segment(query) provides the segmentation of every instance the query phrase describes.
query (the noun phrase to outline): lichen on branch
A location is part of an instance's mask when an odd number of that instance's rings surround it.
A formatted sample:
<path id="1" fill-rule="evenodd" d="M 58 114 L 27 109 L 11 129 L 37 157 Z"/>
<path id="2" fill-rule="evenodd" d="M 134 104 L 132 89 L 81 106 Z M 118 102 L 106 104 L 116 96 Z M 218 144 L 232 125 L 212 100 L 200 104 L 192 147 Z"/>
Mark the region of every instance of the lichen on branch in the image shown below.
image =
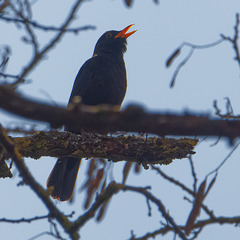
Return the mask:
<path id="1" fill-rule="evenodd" d="M 87 158 L 91 157 L 100 158 L 106 158 L 114 162 L 123 161 L 123 160 L 143 164 L 167 164 L 171 163 L 173 159 L 179 159 L 184 158 L 189 154 L 195 153 L 192 151 L 198 141 L 197 139 L 185 138 L 178 139 L 158 137 L 146 137 L 131 135 L 110 136 L 91 132 L 84 132 L 80 134 L 76 134 L 69 132 L 59 132 L 54 130 L 48 132 L 42 131 L 37 133 L 32 136 L 12 138 L 16 147 L 21 154 L 25 157 L 29 157 L 37 159 L 43 156 L 59 157 L 66 156 L 73 156 L 81 158 Z"/>
<path id="2" fill-rule="evenodd" d="M 25 157 L 29 157 L 37 159 L 43 156 L 59 157 L 66 156 L 73 156 L 81 158 L 91 157 L 106 158 L 115 162 L 121 161 L 123 160 L 147 164 L 169 164 L 173 159 L 177 158 L 179 159 L 184 158 L 189 154 L 193 153 L 193 149 L 198 141 L 197 139 L 185 138 L 178 139 L 157 137 L 140 137 L 133 135 L 110 136 L 89 132 L 85 132 L 81 134 L 76 134 L 69 132 L 59 132 L 54 130 L 48 132 L 42 131 L 35 134 L 33 136 L 13 138 L 15 145 L 20 153 Z"/>

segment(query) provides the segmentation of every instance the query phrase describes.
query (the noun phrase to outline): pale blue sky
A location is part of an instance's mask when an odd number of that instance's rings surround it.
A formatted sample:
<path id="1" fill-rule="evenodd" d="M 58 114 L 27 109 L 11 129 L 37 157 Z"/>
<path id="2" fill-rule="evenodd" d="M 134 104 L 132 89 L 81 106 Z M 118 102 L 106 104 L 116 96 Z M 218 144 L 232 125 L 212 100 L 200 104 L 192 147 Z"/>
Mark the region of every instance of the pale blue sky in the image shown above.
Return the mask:
<path id="1" fill-rule="evenodd" d="M 138 31 L 128 39 L 128 50 L 125 56 L 125 60 L 128 76 L 128 90 L 123 106 L 133 102 L 146 106 L 149 110 L 160 111 L 175 111 L 194 110 L 203 112 L 214 113 L 213 106 L 213 100 L 218 100 L 220 107 L 224 109 L 224 97 L 230 97 L 235 113 L 240 113 L 239 99 L 240 79 L 239 67 L 233 59 L 234 53 L 231 45 L 226 42 L 214 48 L 195 51 L 193 56 L 180 72 L 174 88 L 169 88 L 170 80 L 176 66 L 188 53 L 188 49 L 183 50 L 170 69 L 165 69 L 165 61 L 172 51 L 184 41 L 199 45 L 210 43 L 220 39 L 220 33 L 232 36 L 236 12 L 240 10 L 240 4 L 238 0 L 225 1 L 224 0 L 200 1 L 185 0 L 161 1 L 159 5 L 155 5 L 153 1 L 135 0 L 132 8 L 126 8 L 122 1 L 93 1 L 83 3 L 78 12 L 76 20 L 72 26 L 95 25 L 97 29 L 93 31 L 82 32 L 77 35 L 69 33 L 64 38 L 48 55 L 46 59 L 40 63 L 37 69 L 27 77 L 33 80 L 31 84 L 25 85 L 20 88 L 26 95 L 52 101 L 40 91 L 46 91 L 56 103 L 67 103 L 75 77 L 80 67 L 92 54 L 97 39 L 107 30 L 119 30 L 133 23 Z M 82 239 L 113 239 L 118 240 L 129 239 L 131 229 L 139 237 L 160 227 L 159 222 L 163 220 L 153 204 L 153 217 L 147 217 L 148 211 L 144 197 L 133 193 L 121 193 L 112 199 L 104 221 L 100 225 L 91 220 L 80 232 Z M 237 150 L 220 171 L 217 181 L 212 190 L 205 200 L 205 204 L 214 209 L 217 216 L 222 215 L 230 216 L 239 215 L 239 203 L 240 197 L 239 184 L 240 180 L 239 173 L 239 150 Z M 39 216 L 47 213 L 46 209 L 37 197 L 25 186 L 16 188 L 16 183 L 20 180 L 15 172 L 16 177 L 12 179 L 1 180 L 0 190 L 2 195 L 1 202 L 1 217 L 14 218 Z M 139 186 L 152 185 L 154 194 L 161 199 L 178 224 L 185 224 L 191 206 L 188 202 L 183 200 L 185 194 L 168 183 L 151 171 L 142 170 L 141 175 L 131 175 L 128 180 L 128 184 Z M 20 39 L 24 34 L 22 29 L 18 29 L 12 24 L 6 24 L 1 21 L 0 28 L 2 33 L 0 44 L 7 44 L 11 46 L 12 53 L 7 70 L 10 74 L 18 74 L 31 57 L 31 47 L 24 44 Z M 224 159 L 230 150 L 227 141 L 221 141 L 217 146 L 211 147 L 216 139 L 209 139 L 200 144 L 195 150 L 197 154 L 193 157 L 198 175 L 199 182 Z M 41 0 L 34 4 L 33 18 L 40 23 L 57 26 L 62 23 L 71 5 L 68 1 L 58 0 L 47 1 Z M 32 224 L 1 224 L 1 239 L 27 239 L 50 228 L 46 221 L 40 221 Z M 240 232 L 238 228 L 214 225 L 205 229 L 199 236 L 198 240 L 219 239 L 238 239 Z M 182 181 L 190 187 L 192 186 L 192 178 L 187 158 L 175 161 L 168 166 L 162 168 L 169 174 Z M 30 170 L 39 182 L 44 185 L 56 159 L 44 158 L 38 161 L 26 159 Z M 63 203 L 58 204 L 63 211 L 70 214 L 74 209 L 78 214 L 82 212 L 83 194 L 77 194 L 76 202 L 74 206 Z M 78 176 L 77 187 L 81 186 L 85 172 L 86 161 L 82 161 L 82 165 Z M 121 181 L 122 164 L 114 164 L 114 176 L 117 181 Z M 47 42 L 53 33 L 38 31 L 41 42 Z M 0 118 L 6 126 L 7 120 L 6 115 L 1 112 Z M 173 239 L 173 235 L 169 234 L 163 239 Z M 38 239 L 53 239 L 49 235 Z M 207 217 L 202 214 L 202 218 Z"/>

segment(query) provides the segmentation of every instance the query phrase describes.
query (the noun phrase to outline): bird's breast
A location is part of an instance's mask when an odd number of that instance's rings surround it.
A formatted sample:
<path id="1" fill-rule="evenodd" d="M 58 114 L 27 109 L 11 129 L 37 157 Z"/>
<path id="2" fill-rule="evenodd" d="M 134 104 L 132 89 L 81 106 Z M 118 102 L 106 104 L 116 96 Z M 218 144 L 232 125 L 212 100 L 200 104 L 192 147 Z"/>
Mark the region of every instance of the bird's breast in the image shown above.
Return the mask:
<path id="1" fill-rule="evenodd" d="M 108 104 L 111 105 L 121 105 L 125 95 L 127 86 L 126 71 L 124 61 L 122 58 L 118 58 L 111 56 L 100 56 L 98 55 L 93 58 L 89 59 L 82 67 L 79 72 L 76 78 L 71 96 L 71 100 L 75 96 L 80 96 L 83 104 L 90 105 Z"/>

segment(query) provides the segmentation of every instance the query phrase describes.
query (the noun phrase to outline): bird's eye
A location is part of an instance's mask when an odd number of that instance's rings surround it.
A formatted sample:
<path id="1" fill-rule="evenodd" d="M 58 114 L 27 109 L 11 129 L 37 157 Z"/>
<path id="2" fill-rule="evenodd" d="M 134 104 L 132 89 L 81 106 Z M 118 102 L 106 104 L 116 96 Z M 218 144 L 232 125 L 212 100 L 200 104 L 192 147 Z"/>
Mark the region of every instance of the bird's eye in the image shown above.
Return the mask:
<path id="1" fill-rule="evenodd" d="M 109 31 L 106 35 L 106 38 L 110 39 L 111 37 L 112 39 L 112 35 Z"/>

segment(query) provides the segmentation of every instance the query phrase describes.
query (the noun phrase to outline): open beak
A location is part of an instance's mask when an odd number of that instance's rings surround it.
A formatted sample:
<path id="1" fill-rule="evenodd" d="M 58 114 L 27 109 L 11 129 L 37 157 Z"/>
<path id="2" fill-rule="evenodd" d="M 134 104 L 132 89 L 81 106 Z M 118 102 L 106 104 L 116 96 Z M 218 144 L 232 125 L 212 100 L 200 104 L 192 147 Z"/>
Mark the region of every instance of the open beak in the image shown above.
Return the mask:
<path id="1" fill-rule="evenodd" d="M 138 30 L 135 30 L 131 32 L 127 33 L 127 31 L 135 24 L 132 24 L 128 26 L 119 32 L 114 38 L 119 38 L 119 37 L 127 39 L 129 37 L 137 31 Z"/>

